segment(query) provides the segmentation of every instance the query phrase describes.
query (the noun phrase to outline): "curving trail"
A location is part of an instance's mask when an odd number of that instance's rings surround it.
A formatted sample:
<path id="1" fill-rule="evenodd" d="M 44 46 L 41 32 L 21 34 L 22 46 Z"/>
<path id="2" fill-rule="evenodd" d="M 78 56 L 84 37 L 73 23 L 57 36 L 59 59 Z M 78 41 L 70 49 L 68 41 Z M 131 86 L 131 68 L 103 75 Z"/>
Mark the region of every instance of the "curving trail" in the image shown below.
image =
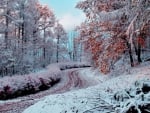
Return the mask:
<path id="1" fill-rule="evenodd" d="M 69 69 L 71 70 L 67 70 L 62 72 L 62 77 L 63 75 L 61 82 L 56 85 L 48 90 L 39 92 L 39 93 L 26 96 L 17 98 L 15 101 L 15 99 L 10 101 L 7 101 L 3 103 L 0 103 L 0 113 L 22 113 L 22 111 L 23 111 L 28 107 L 32 105 L 41 99 L 45 96 L 47 96 L 51 94 L 57 94 L 66 92 L 71 90 L 75 90 L 87 87 L 92 85 L 94 84 L 89 84 L 88 80 L 84 79 L 85 78 L 80 75 L 79 74 L 79 70 L 82 70 L 80 69 Z"/>

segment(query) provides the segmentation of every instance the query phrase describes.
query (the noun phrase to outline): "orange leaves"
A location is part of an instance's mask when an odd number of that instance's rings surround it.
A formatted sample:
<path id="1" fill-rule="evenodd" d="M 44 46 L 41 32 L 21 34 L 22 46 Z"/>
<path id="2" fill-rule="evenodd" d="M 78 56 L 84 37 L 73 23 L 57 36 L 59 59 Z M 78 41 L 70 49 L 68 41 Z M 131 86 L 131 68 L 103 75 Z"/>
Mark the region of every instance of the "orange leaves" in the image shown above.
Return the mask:
<path id="1" fill-rule="evenodd" d="M 127 0 L 125 1 L 116 1 L 112 0 L 108 1 L 104 0 L 83 0 L 85 1 L 78 4 L 78 8 L 82 9 L 85 14 L 86 14 L 87 18 L 87 19 L 84 24 L 84 26 L 80 33 L 81 38 L 86 40 L 86 44 L 85 45 L 86 49 L 90 51 L 92 58 L 92 59 L 96 65 L 96 66 L 100 68 L 101 72 L 105 73 L 109 71 L 112 65 L 114 65 L 117 60 L 127 51 L 124 50 L 128 50 L 127 52 L 132 56 L 134 46 L 140 47 L 138 45 L 145 46 L 145 41 L 147 36 L 149 36 L 149 23 L 147 19 L 142 20 L 140 17 L 147 17 L 146 14 L 141 13 L 137 13 L 133 8 L 138 9 L 138 3 L 135 2 L 138 0 L 132 0 L 130 4 L 131 5 L 129 5 Z M 123 7 L 129 6 L 127 5 L 131 6 L 127 11 L 123 11 Z M 140 37 L 135 37 L 139 34 L 136 34 L 137 30 L 140 30 Z M 143 11 L 147 9 L 144 9 L 147 3 L 143 3 L 143 6 L 141 5 L 143 8 Z M 129 13 L 133 13 L 134 17 L 129 15 L 131 14 Z M 130 59 L 132 60 L 131 56 Z M 131 7 L 134 6 L 136 7 Z M 131 53 L 130 51 L 131 48 Z"/>
<path id="2" fill-rule="evenodd" d="M 90 49 L 92 53 L 93 54 L 99 52 L 100 54 L 101 48 L 101 44 L 103 44 L 99 41 L 95 41 L 97 40 L 94 38 L 90 38 L 87 40 L 87 44 L 91 47 L 86 49 Z"/>
<path id="3" fill-rule="evenodd" d="M 45 5 L 37 4 L 36 7 L 37 5 L 37 9 L 39 12 L 41 17 L 45 20 L 49 17 L 53 16 L 54 15 L 52 11 L 52 10 L 49 9 L 47 5 Z"/>
<path id="4" fill-rule="evenodd" d="M 119 41 L 114 44 L 113 45 L 114 51 L 119 54 L 120 54 L 125 50 L 126 46 L 124 42 Z"/>
<path id="5" fill-rule="evenodd" d="M 138 37 L 137 39 L 137 43 L 141 45 L 143 48 L 145 45 L 145 41 L 142 37 Z"/>
<path id="6" fill-rule="evenodd" d="M 81 38 L 87 38 L 84 45 L 85 49 L 85 50 L 89 50 L 92 56 L 92 60 L 93 60 L 95 66 L 100 68 L 100 71 L 105 74 L 107 74 L 111 69 L 113 64 L 118 60 L 120 56 L 124 51 L 126 48 L 125 42 L 120 38 L 119 38 L 114 34 L 118 34 L 118 32 L 112 30 L 112 23 L 110 22 L 102 22 L 104 23 L 96 22 L 91 22 L 86 25 L 88 26 L 84 26 L 82 30 L 80 30 L 80 34 L 81 33 L 83 37 Z M 103 38 L 104 35 L 108 37 L 107 38 Z"/>
<path id="7" fill-rule="evenodd" d="M 122 41 L 114 39 L 110 39 L 112 40 L 109 40 L 108 46 L 106 43 L 105 48 L 101 54 L 99 58 L 99 62 L 100 70 L 102 73 L 107 74 L 109 71 L 110 73 L 110 71 L 112 67 L 111 66 L 119 59 L 120 55 L 124 52 L 125 48 L 125 45 Z"/>
<path id="8" fill-rule="evenodd" d="M 106 73 L 110 72 L 109 65 L 106 61 L 102 61 L 104 62 L 101 62 L 100 67 L 100 71 L 105 74 L 108 74 Z"/>
<path id="9" fill-rule="evenodd" d="M 102 48 L 102 42 L 98 41 L 96 41 L 96 38 L 90 38 L 86 41 L 85 48 L 85 49 L 90 51 L 92 55 L 92 59 L 94 62 L 97 67 L 99 63 L 98 63 L 100 52 L 101 54 Z"/>

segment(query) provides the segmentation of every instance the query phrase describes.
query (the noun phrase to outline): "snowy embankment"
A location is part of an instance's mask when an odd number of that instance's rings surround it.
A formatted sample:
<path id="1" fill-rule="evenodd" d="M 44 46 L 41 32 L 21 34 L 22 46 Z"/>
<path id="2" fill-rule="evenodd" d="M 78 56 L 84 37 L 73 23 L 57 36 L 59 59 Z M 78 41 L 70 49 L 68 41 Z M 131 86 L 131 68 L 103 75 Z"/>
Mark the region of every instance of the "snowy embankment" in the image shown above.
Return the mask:
<path id="1" fill-rule="evenodd" d="M 32 73 L 27 75 L 18 75 L 10 77 L 5 77 L 0 79 L 0 99 L 3 100 L 11 98 L 15 98 L 16 97 L 25 95 L 35 93 L 42 90 L 45 90 L 51 87 L 55 84 L 61 80 L 61 70 L 63 70 L 73 68 L 78 68 L 91 66 L 86 63 L 75 63 L 71 62 L 73 63 L 61 63 L 57 64 L 49 65 L 44 71 L 36 73 Z"/>
<path id="2" fill-rule="evenodd" d="M 114 113 L 118 111 L 120 113 L 128 113 L 131 111 L 127 112 L 130 108 L 134 108 L 146 105 L 148 101 L 149 104 L 150 102 L 150 89 L 148 89 L 148 91 L 145 95 L 143 91 L 142 91 L 138 94 L 135 93 L 138 88 L 143 88 L 143 82 L 136 82 L 138 79 L 138 81 L 142 79 L 150 79 L 150 66 L 149 64 L 146 66 L 141 66 L 131 69 L 128 70 L 128 73 L 123 74 L 119 76 L 100 76 L 102 75 L 97 76 L 101 82 L 99 85 L 90 87 L 86 89 L 82 89 L 77 91 L 74 91 L 63 94 L 52 95 L 48 96 L 43 100 L 40 101 L 34 105 L 25 110 L 23 113 L 104 113 L 108 112 L 111 113 L 115 112 Z M 126 90 L 126 89 L 130 89 L 131 86 L 134 87 L 132 91 L 131 89 L 128 95 L 128 98 L 123 99 L 122 101 L 118 100 L 115 98 L 116 94 L 119 96 L 116 98 L 124 98 L 125 93 L 126 94 Z M 135 82 L 141 84 L 138 87 L 137 89 L 135 85 L 133 85 Z M 90 74 L 91 74 L 90 71 L 85 70 L 83 73 Z M 144 99 L 143 101 L 138 97 L 142 95 L 143 95 Z M 123 92 L 124 90 L 125 92 L 120 95 L 119 91 L 120 92 Z M 144 113 L 148 113 L 150 112 L 146 112 Z M 139 108 L 136 109 L 139 110 Z M 132 94 L 134 95 L 129 95 Z M 143 105 L 138 105 L 141 104 Z M 126 109 L 129 108 L 128 110 Z M 139 113 L 141 112 L 136 112 Z"/>

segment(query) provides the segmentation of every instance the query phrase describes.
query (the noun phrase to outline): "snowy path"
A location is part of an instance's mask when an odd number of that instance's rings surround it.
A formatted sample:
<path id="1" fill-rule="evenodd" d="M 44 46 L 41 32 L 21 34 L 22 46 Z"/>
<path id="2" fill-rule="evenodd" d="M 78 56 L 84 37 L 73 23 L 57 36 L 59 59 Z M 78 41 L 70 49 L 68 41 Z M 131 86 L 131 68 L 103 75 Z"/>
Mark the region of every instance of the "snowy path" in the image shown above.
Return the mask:
<path id="1" fill-rule="evenodd" d="M 51 94 L 55 94 L 62 93 L 66 92 L 70 90 L 74 90 L 87 87 L 91 85 L 95 85 L 89 80 L 84 78 L 87 78 L 82 76 L 83 75 L 79 75 L 79 70 L 83 70 L 81 69 L 69 69 L 71 70 L 67 70 L 62 72 L 64 77 L 62 77 L 62 81 L 53 87 L 46 91 L 39 92 L 39 93 L 26 96 L 17 98 L 17 99 L 12 100 L 4 102 L 1 102 L 0 105 L 0 113 L 21 113 L 23 110 L 32 105 L 42 98 L 43 97 Z"/>
<path id="2" fill-rule="evenodd" d="M 101 75 L 95 70 L 94 72 L 92 69 L 88 71 L 88 69 L 81 71 L 81 75 L 85 75 L 86 77 L 90 77 L 91 75 L 91 79 L 90 78 L 86 79 L 86 78 L 83 80 L 88 80 L 88 84 L 93 82 L 89 80 L 94 80 L 93 83 L 97 80 L 99 81 L 98 85 L 79 90 L 67 92 L 67 93 L 52 95 L 46 97 L 45 99 L 38 102 L 24 111 L 23 113 L 115 113 L 119 111 L 116 111 L 116 106 L 117 108 L 119 104 L 114 99 L 114 94 L 119 91 L 123 92 L 122 91 L 127 88 L 130 88 L 133 83 L 138 80 L 143 79 L 150 78 L 150 65 L 143 64 L 145 65 L 141 66 L 130 69 L 126 72 L 118 76 L 113 75 L 109 76 L 110 75 L 105 76 Z M 83 76 L 82 76 L 80 77 L 85 77 Z"/>

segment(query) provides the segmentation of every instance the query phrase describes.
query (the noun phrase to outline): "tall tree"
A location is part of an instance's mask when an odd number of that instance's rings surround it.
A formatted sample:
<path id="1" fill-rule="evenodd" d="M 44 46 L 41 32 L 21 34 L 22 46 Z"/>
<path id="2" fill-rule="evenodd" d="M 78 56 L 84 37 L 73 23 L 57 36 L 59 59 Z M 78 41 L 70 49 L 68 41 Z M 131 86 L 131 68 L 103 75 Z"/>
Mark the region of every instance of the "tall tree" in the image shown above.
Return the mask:
<path id="1" fill-rule="evenodd" d="M 64 56 L 63 52 L 67 52 L 66 47 L 67 43 L 66 45 L 67 41 L 67 35 L 62 25 L 57 22 L 54 28 L 54 33 L 56 41 L 56 46 L 57 44 L 56 51 L 56 62 L 59 62 L 60 59 L 64 59 L 65 58 L 65 54 Z"/>
<path id="2" fill-rule="evenodd" d="M 46 62 L 47 64 L 46 55 L 47 57 L 46 53 L 48 52 L 46 52 L 48 48 L 47 47 L 47 40 L 49 40 L 48 38 L 53 36 L 52 29 L 54 27 L 55 21 L 55 16 L 52 11 L 52 10 L 49 9 L 48 6 L 46 6 L 38 5 L 38 9 L 40 13 L 39 24 L 38 26 L 40 31 L 42 32 L 43 30 L 43 45 L 42 43 L 43 51 L 43 67 L 45 67 Z"/>

